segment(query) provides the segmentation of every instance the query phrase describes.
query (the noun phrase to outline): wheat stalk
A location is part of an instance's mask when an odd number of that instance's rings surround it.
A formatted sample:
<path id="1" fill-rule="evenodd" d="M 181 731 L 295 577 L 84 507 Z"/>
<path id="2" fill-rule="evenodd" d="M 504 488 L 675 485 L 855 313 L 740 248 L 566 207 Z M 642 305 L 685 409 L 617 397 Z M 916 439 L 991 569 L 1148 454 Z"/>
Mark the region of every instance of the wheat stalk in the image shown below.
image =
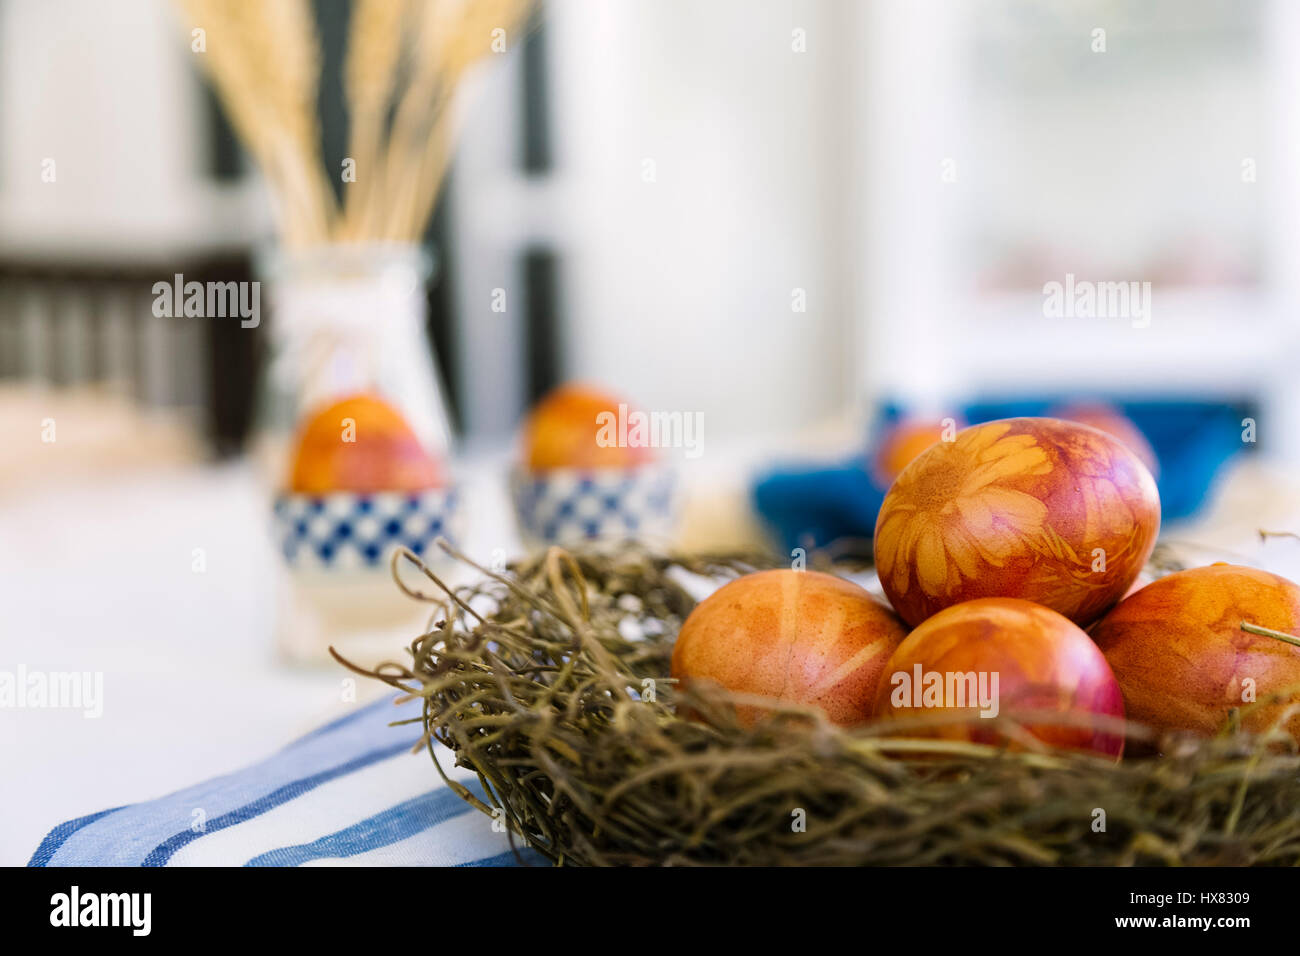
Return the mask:
<path id="1" fill-rule="evenodd" d="M 356 239 L 376 234 L 379 228 L 375 215 L 378 210 L 377 196 L 383 194 L 384 166 L 382 161 L 389 108 L 396 85 L 405 47 L 405 31 L 411 19 L 414 3 L 410 0 L 356 0 L 351 17 L 344 85 L 350 113 L 349 154 L 356 164 L 357 179 L 346 187 L 344 215 L 339 230 L 339 239 Z"/>
<path id="2" fill-rule="evenodd" d="M 333 241 L 416 240 L 424 231 L 451 160 L 454 136 L 451 102 L 465 72 L 491 52 L 493 30 L 502 27 L 510 38 L 531 7 L 531 0 L 356 0 L 352 14 L 344 81 L 350 116 L 349 152 L 356 165 L 357 180 L 347 184 L 344 208 L 339 212 L 322 159 L 316 106 L 321 56 L 309 0 L 176 0 L 192 22 L 207 32 L 207 49 L 201 60 L 237 133 L 267 177 L 276 206 L 278 228 L 287 246 L 302 247 Z"/>
<path id="3" fill-rule="evenodd" d="M 214 85 L 237 132 L 269 180 L 276 203 L 280 230 L 287 245 L 302 246 L 324 241 L 329 231 L 334 200 L 319 163 L 319 131 L 315 113 L 320 54 L 308 0 L 239 0 L 179 0 L 194 24 L 206 31 L 206 49 L 199 59 Z"/>
<path id="4" fill-rule="evenodd" d="M 454 134 L 451 101 L 460 81 L 472 66 L 492 53 L 492 31 L 502 27 L 508 39 L 522 22 L 531 6 L 530 0 L 425 0 L 416 38 L 418 57 L 415 71 L 398 104 L 387 160 L 388 204 L 386 237 L 396 239 L 417 238 L 427 223 L 448 166 Z"/>
<path id="5" fill-rule="evenodd" d="M 267 92 L 273 96 L 286 134 L 285 158 L 304 192 L 303 213 L 311 241 L 322 242 L 328 237 L 336 213 L 334 196 L 322 168 L 317 104 L 321 57 L 314 17 L 308 0 L 246 0 L 238 6 L 245 12 L 244 25 L 264 31 L 254 41 L 266 64 L 270 88 Z M 260 20 L 253 11 L 260 11 Z"/>
<path id="6" fill-rule="evenodd" d="M 227 115 L 236 132 L 272 182 L 272 193 L 279 202 L 276 211 L 282 232 L 289 234 L 295 229 L 285 205 L 284 185 L 279 182 L 281 171 L 275 161 L 270 111 L 267 103 L 256 95 L 257 80 L 253 65 L 244 50 L 232 40 L 233 32 L 229 6 L 212 0 L 178 0 L 194 26 L 206 32 L 206 47 L 199 60 L 225 107 Z"/>

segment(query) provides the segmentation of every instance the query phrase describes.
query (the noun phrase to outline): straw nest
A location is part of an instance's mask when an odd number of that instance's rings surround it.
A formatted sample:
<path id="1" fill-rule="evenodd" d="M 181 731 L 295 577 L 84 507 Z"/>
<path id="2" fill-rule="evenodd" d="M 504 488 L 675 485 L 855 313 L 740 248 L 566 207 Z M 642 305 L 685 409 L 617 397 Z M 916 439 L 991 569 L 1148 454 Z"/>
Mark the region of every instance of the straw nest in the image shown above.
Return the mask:
<path id="1" fill-rule="evenodd" d="M 435 603 L 428 631 L 412 643 L 407 661 L 364 671 L 423 701 L 424 743 L 448 785 L 480 811 L 504 819 L 512 835 L 557 864 L 614 865 L 713 864 L 768 865 L 1300 865 L 1300 754 L 1293 739 L 1282 733 L 1254 737 L 1228 728 L 1217 739 L 1166 738 L 1158 741 L 1129 724 L 1130 741 L 1162 755 L 1112 762 L 1088 755 L 1046 750 L 1002 717 L 1012 749 L 904 736 L 907 725 L 878 723 L 848 730 L 828 724 L 817 711 L 777 705 L 770 719 L 753 728 L 740 727 L 731 715 L 734 694 L 676 687 L 668 679 L 673 636 L 695 603 L 687 586 L 692 576 L 727 577 L 756 568 L 755 560 L 668 556 L 640 550 L 582 554 L 555 549 L 496 573 L 480 567 L 481 583 L 452 590 L 409 551 L 394 557 L 394 570 L 404 591 Z M 442 743 L 479 776 L 487 802 L 447 776 L 431 741 Z M 401 561 L 437 588 L 431 593 L 402 582 Z"/>

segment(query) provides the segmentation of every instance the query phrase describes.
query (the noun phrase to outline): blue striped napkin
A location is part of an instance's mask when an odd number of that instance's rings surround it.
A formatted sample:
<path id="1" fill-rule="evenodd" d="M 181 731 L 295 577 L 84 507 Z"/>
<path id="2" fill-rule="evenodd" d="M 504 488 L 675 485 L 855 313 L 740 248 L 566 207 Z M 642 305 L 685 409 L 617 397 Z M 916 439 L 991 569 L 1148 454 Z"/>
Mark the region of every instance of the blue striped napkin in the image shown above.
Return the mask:
<path id="1" fill-rule="evenodd" d="M 443 784 L 426 753 L 409 753 L 420 735 L 416 725 L 389 727 L 389 722 L 419 715 L 418 702 L 397 707 L 387 698 L 357 710 L 310 733 L 263 762 L 152 801 L 102 811 L 55 826 L 36 850 L 28 866 L 195 866 L 402 865 L 461 866 L 518 865 L 505 833 L 494 830 L 491 819 L 468 805 Z M 452 753 L 443 749 L 438 757 L 449 774 L 487 802 L 473 772 L 453 768 Z M 546 864 L 542 855 L 523 848 L 523 863 Z"/>

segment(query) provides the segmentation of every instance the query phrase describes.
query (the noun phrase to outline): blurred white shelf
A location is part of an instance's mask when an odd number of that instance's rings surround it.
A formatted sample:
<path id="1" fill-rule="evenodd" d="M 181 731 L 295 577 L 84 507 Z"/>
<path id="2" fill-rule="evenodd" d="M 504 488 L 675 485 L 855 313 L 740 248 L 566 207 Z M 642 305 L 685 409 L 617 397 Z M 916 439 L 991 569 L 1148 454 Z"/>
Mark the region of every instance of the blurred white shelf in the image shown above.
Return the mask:
<path id="1" fill-rule="evenodd" d="M 151 262 L 175 264 L 187 257 L 247 250 L 252 245 L 269 237 L 273 229 L 269 200 L 260 180 L 251 178 L 235 184 L 197 183 L 183 193 L 174 207 L 152 215 L 120 213 L 113 210 L 69 209 L 61 205 L 38 207 L 27 201 L 31 193 L 0 192 L 0 256 L 37 264 L 74 261 L 105 266 L 120 264 L 137 266 Z"/>
<path id="2" fill-rule="evenodd" d="M 1300 327 L 1264 296 L 1248 292 L 1154 288 L 1148 326 L 1127 318 L 1052 318 L 1044 315 L 1042 293 L 988 296 L 974 302 L 966 319 L 953 328 L 960 336 L 960 359 L 952 364 L 966 390 L 1050 389 L 1054 392 L 1069 388 L 1108 389 L 1127 394 L 1166 392 L 1235 395 L 1259 393 L 1268 379 L 1294 368 L 1300 353 Z"/>

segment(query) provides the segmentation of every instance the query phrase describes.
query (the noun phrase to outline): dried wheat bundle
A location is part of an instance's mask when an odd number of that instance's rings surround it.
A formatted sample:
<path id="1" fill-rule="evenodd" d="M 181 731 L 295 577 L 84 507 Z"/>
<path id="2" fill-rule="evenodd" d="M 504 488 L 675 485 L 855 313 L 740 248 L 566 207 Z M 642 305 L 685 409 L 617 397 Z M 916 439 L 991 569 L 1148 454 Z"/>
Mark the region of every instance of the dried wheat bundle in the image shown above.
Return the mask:
<path id="1" fill-rule="evenodd" d="M 454 137 L 453 98 L 467 70 L 493 52 L 498 38 L 514 36 L 531 10 L 531 0 L 354 0 L 343 81 L 350 116 L 349 151 L 357 176 L 345 183 L 342 209 L 335 199 L 321 153 L 317 106 L 321 55 L 310 0 L 178 0 L 191 26 L 206 31 L 205 48 L 200 60 L 220 98 L 236 132 L 266 176 L 275 200 L 278 228 L 287 246 L 302 247 L 333 241 L 417 240 L 424 232 L 451 159 Z"/>
<path id="2" fill-rule="evenodd" d="M 482 583 L 451 591 L 409 551 L 394 561 L 411 561 L 438 589 L 430 595 L 404 584 L 407 593 L 435 602 L 429 631 L 412 642 L 409 660 L 366 672 L 422 700 L 425 741 L 440 741 L 478 775 L 491 806 L 454 781 L 447 783 L 479 811 L 503 813 L 512 833 L 557 864 L 936 864 L 955 865 L 1300 864 L 1300 754 L 1290 735 L 1226 733 L 1217 739 L 1165 739 L 1161 757 L 1110 760 L 1047 749 L 1021 733 L 1022 750 L 903 736 L 898 723 L 845 730 L 800 707 L 777 707 L 773 718 L 749 729 L 736 724 L 726 697 L 677 689 L 666 680 L 674 635 L 694 604 L 682 574 L 726 575 L 752 569 L 759 562 L 663 556 L 641 550 L 595 554 L 554 550 L 497 574 L 481 569 Z M 1041 723 L 1045 714 L 1018 716 Z M 1015 715 L 1004 729 L 1015 736 Z"/>

